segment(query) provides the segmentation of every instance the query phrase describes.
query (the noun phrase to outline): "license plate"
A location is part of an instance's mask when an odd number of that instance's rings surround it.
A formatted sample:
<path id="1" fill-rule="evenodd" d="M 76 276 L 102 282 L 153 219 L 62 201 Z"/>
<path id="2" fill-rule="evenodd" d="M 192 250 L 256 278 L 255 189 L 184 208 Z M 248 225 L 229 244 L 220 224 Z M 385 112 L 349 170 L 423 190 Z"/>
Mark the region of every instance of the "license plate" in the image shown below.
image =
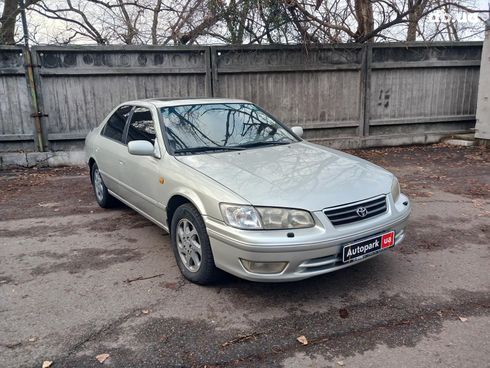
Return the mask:
<path id="1" fill-rule="evenodd" d="M 367 256 L 378 252 L 393 246 L 395 242 L 395 233 L 396 232 L 392 231 L 372 238 L 367 239 L 351 244 L 345 245 L 342 252 L 343 254 L 343 262 L 346 263 L 361 259 Z"/>

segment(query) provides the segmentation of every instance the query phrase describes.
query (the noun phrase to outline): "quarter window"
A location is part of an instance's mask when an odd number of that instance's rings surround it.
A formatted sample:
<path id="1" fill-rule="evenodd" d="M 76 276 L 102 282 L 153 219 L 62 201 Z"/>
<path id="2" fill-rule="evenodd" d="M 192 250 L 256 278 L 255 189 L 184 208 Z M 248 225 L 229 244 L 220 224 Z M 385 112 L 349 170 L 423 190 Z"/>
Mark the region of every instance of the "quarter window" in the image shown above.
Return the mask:
<path id="1" fill-rule="evenodd" d="M 116 111 L 109 119 L 102 133 L 102 135 L 122 143 L 123 141 L 123 134 L 126 122 L 132 108 L 131 106 L 123 106 L 116 110 Z"/>
<path id="2" fill-rule="evenodd" d="M 148 141 L 153 144 L 155 143 L 156 134 L 151 112 L 149 109 L 141 107 L 135 107 L 128 129 L 127 138 L 127 142 L 135 140 L 144 140 Z"/>

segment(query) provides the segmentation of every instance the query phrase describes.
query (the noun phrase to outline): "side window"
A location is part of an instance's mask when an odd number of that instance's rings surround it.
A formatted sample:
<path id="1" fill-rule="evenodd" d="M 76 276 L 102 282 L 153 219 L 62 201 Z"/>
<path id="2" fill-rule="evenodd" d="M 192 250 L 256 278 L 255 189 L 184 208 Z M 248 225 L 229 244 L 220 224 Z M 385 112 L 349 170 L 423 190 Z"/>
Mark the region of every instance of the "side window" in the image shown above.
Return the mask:
<path id="1" fill-rule="evenodd" d="M 110 117 L 103 130 L 102 135 L 117 141 L 123 143 L 123 134 L 126 122 L 132 108 L 132 106 L 122 106 Z"/>
<path id="2" fill-rule="evenodd" d="M 136 107 L 133 113 L 131 120 L 129 124 L 127 136 L 127 142 L 135 140 L 146 140 L 154 144 L 156 138 L 155 127 L 152 118 L 151 112 L 149 109 L 141 107 Z"/>

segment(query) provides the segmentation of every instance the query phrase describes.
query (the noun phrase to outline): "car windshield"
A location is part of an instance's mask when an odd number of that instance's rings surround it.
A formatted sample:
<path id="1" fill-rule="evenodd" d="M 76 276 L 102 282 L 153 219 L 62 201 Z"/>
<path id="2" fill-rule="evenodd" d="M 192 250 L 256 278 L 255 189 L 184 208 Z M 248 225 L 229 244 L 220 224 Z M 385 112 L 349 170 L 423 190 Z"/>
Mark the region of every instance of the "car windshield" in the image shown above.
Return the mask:
<path id="1" fill-rule="evenodd" d="M 167 107 L 161 108 L 162 122 L 162 131 L 166 135 L 172 151 L 176 154 L 186 154 L 235 150 L 241 150 L 253 147 L 287 144 L 299 141 L 280 123 L 256 106 L 248 103 L 217 103 L 215 104 L 201 104 Z"/>

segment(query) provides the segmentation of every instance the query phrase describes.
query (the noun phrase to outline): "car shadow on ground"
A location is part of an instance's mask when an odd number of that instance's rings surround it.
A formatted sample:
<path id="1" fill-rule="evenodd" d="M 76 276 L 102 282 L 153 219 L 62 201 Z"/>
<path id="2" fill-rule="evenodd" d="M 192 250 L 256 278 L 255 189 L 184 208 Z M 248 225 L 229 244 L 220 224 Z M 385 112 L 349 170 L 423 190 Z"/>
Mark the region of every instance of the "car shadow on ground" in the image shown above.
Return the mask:
<path id="1" fill-rule="evenodd" d="M 216 289 L 217 293 L 227 290 L 234 294 L 238 303 L 243 306 L 244 302 L 259 306 L 267 307 L 271 305 L 271 296 L 273 299 L 273 303 L 287 305 L 293 300 L 298 300 L 298 307 L 302 302 L 310 302 L 319 301 L 328 298 L 349 298 L 358 291 L 370 289 L 373 282 L 377 285 L 379 280 L 392 272 L 392 266 L 382 253 L 381 255 L 344 269 L 298 281 L 275 283 L 263 283 L 244 280 L 226 273 L 218 283 L 207 287 Z"/>

